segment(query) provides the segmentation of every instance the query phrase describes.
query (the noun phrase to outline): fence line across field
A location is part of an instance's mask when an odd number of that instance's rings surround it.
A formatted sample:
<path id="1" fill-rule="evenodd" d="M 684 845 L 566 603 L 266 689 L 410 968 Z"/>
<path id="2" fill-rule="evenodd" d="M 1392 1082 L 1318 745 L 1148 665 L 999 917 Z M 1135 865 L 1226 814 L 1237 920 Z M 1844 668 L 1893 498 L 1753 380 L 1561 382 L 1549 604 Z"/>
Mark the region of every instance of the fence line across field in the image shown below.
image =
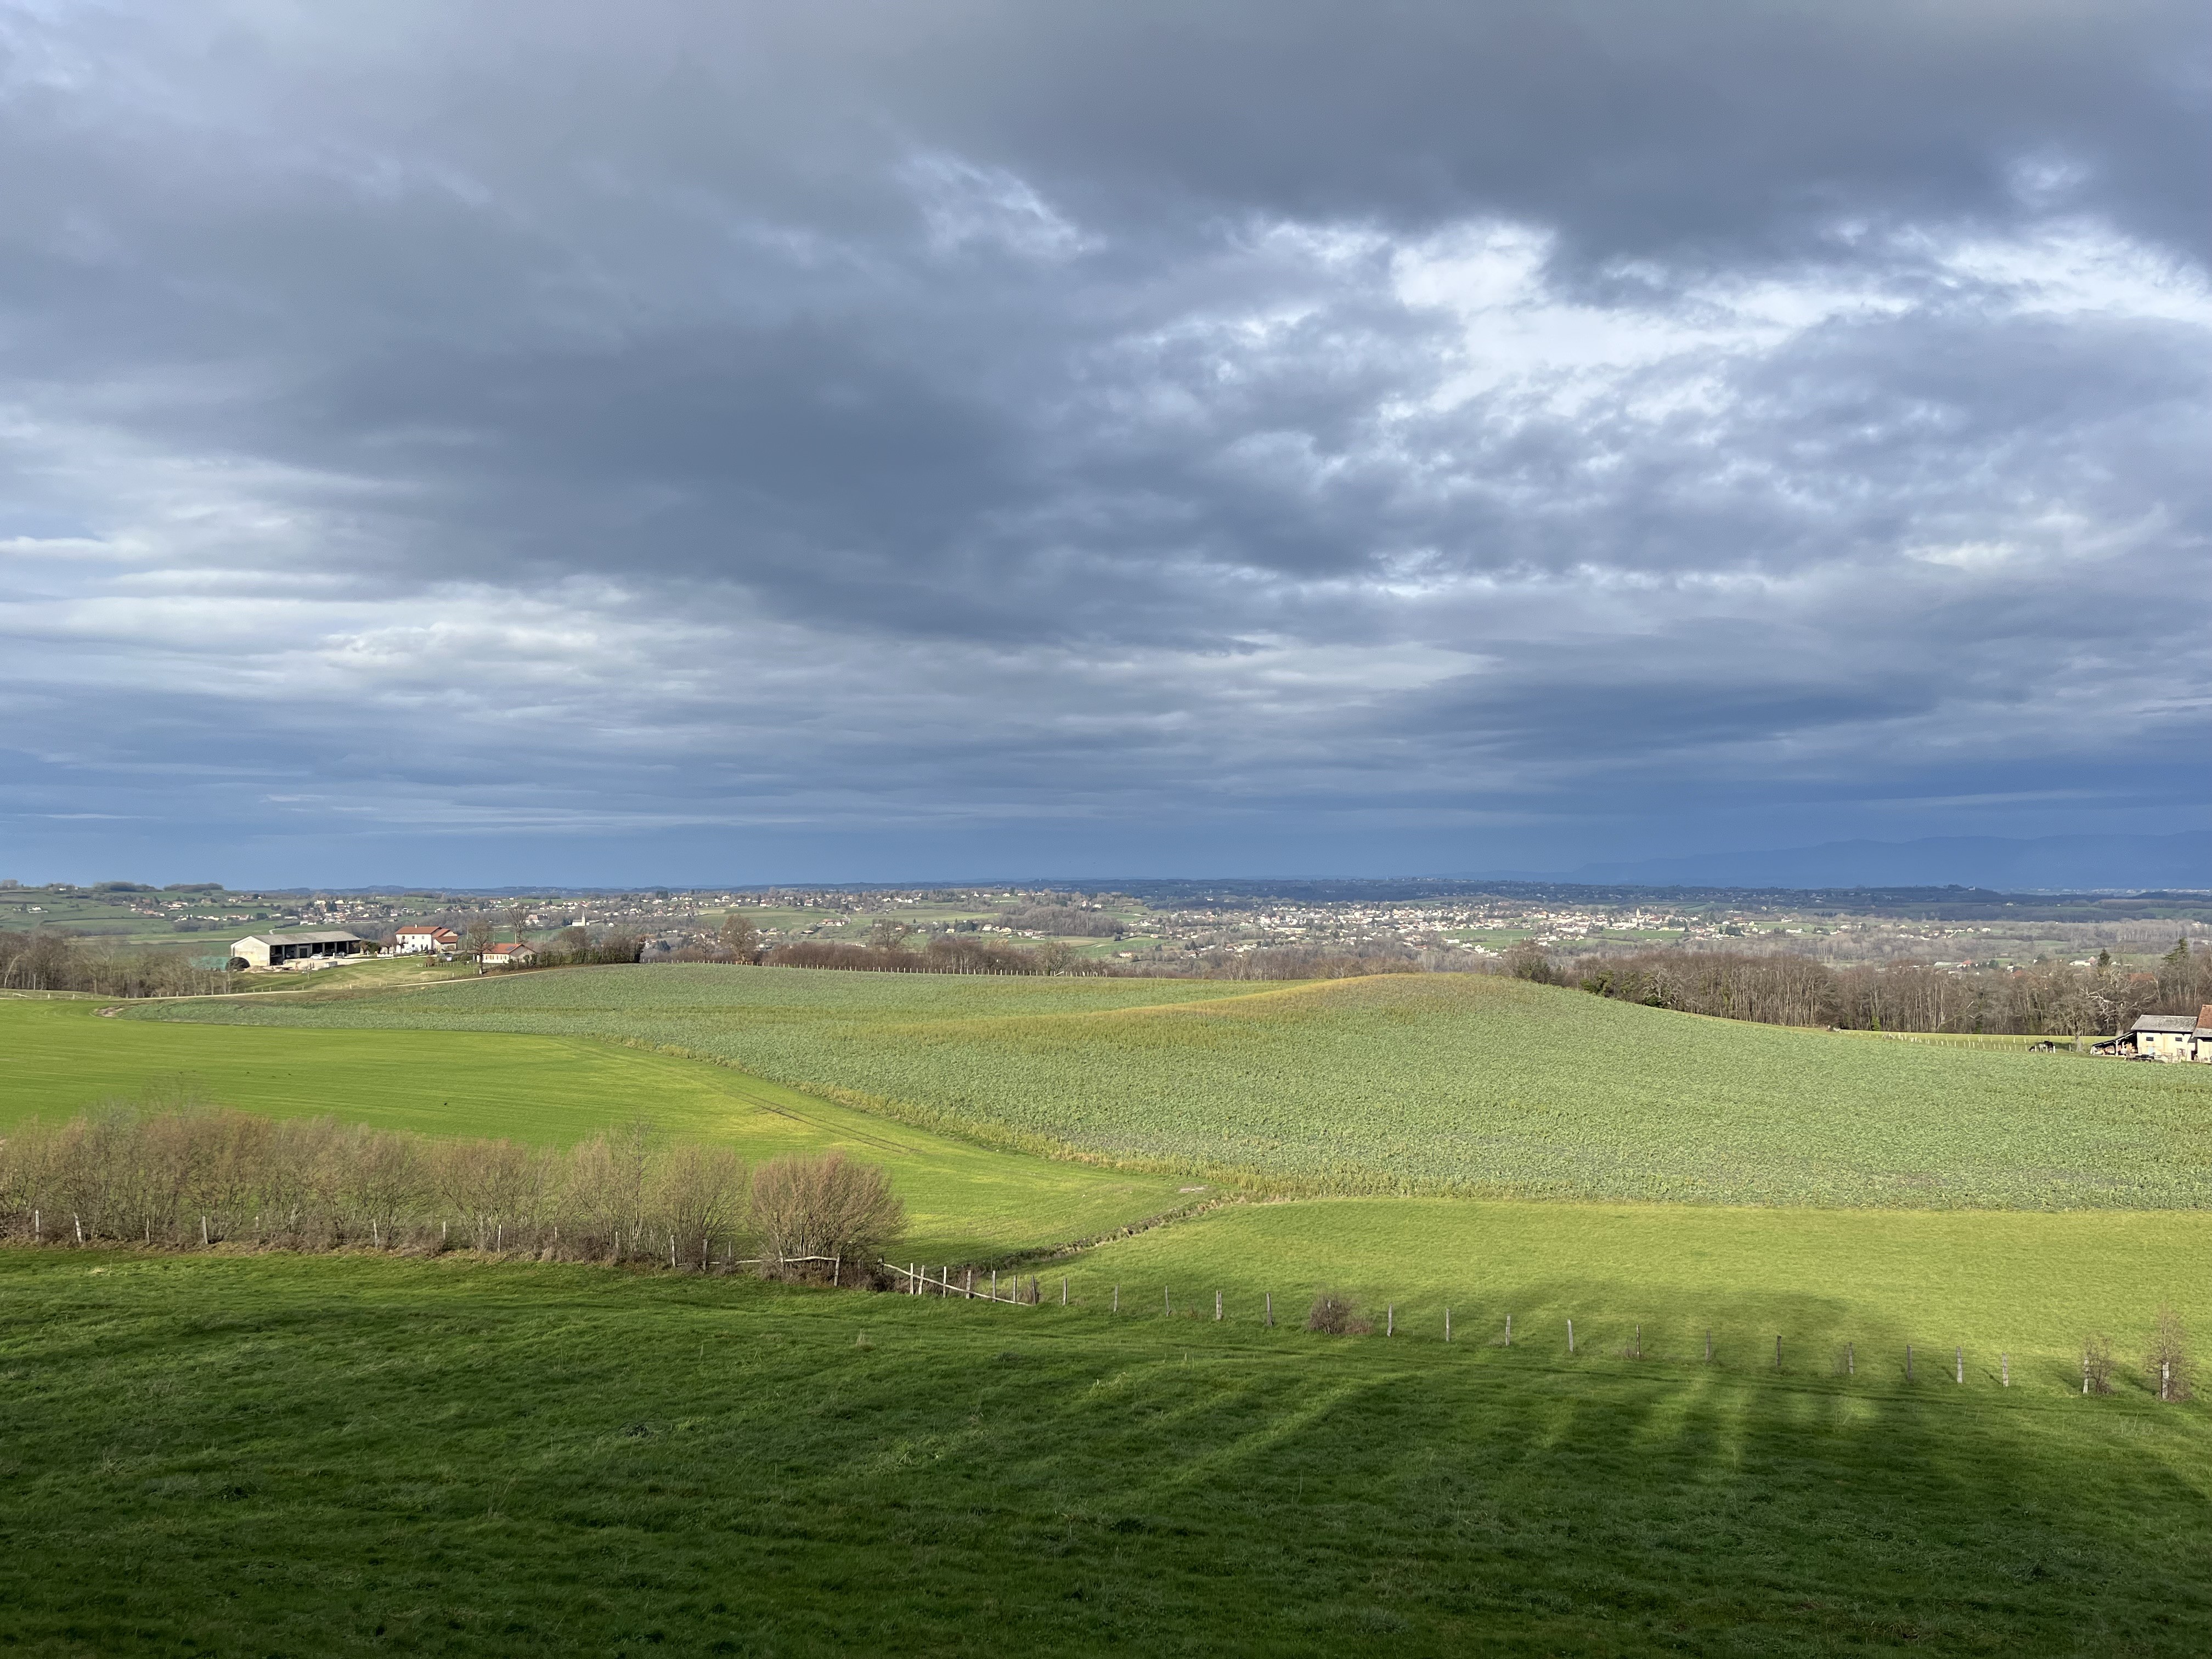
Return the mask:
<path id="1" fill-rule="evenodd" d="M 1012 1295 L 1000 1292 L 999 1270 L 992 1269 L 980 1288 L 973 1268 L 963 1268 L 960 1282 L 954 1283 L 951 1266 L 935 1267 L 912 1263 L 902 1266 L 883 1259 L 878 1265 L 902 1282 L 902 1293 L 997 1302 L 1014 1305 L 1039 1305 L 1042 1300 L 1042 1279 L 1031 1274 L 1026 1289 L 1017 1274 Z M 1856 1376 L 1856 1340 L 1844 1343 L 1838 1369 L 1842 1375 Z M 1622 1351 L 1625 1358 L 1645 1359 L 1642 1324 L 1638 1323 L 1632 1344 Z M 1273 1292 L 1262 1292 L 1261 1324 L 1272 1329 L 1275 1324 Z M 1223 1291 L 1213 1292 L 1214 1322 L 1232 1322 Z M 1954 1346 L 1954 1382 L 1960 1387 L 1966 1382 L 1963 1345 Z M 1572 1317 L 1564 1319 L 1565 1346 L 1570 1357 L 1578 1354 Z M 1442 1309 L 1442 1340 L 1448 1345 L 1455 1341 L 1451 1307 Z M 2010 1388 L 2009 1350 L 1999 1353 L 1999 1386 Z M 1709 1365 L 1716 1362 L 1712 1331 L 1703 1332 L 1703 1361 Z M 1904 1345 L 1904 1377 L 1914 1380 L 1914 1345 Z M 2171 1365 L 2162 1366 L 2159 1391 L 2162 1398 L 2172 1394 Z M 1395 1304 L 1386 1304 L 1385 1338 L 1395 1338 Z M 1504 1316 L 1503 1346 L 1516 1346 L 1512 1313 Z M 1175 1316 L 1172 1286 L 1163 1286 L 1163 1317 Z M 1775 1335 L 1772 1370 L 1784 1370 L 1783 1337 Z M 1072 1306 L 1070 1279 L 1060 1277 L 1059 1305 Z M 1109 1312 L 1120 1314 L 1121 1285 L 1111 1285 Z M 836 1260 L 823 1257 L 781 1259 L 790 1263 Z M 2089 1362 L 2084 1358 L 2084 1392 L 2090 1392 Z M 1195 1316 L 1197 1309 L 1188 1309 L 1186 1316 Z M 735 1265 L 767 1265 L 747 1261 Z"/>

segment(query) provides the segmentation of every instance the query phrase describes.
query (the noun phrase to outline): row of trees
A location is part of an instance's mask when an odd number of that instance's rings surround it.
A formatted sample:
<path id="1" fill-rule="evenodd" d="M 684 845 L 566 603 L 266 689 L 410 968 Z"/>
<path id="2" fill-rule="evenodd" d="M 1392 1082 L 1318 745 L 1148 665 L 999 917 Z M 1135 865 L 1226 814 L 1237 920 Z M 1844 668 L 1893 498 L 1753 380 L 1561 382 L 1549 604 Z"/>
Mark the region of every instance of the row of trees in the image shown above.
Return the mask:
<path id="1" fill-rule="evenodd" d="M 441 1139 L 313 1118 L 279 1120 L 184 1102 L 144 1108 L 109 1108 L 58 1124 L 27 1123 L 0 1143 L 0 1234 L 39 1243 L 78 1245 L 108 1241 L 185 1249 L 228 1245 L 313 1251 L 347 1248 L 430 1252 L 465 1248 L 549 1260 L 645 1261 L 700 1270 L 744 1262 L 771 1271 L 871 1283 L 879 1258 L 904 1231 L 903 1209 L 880 1169 L 834 1154 L 778 1158 L 748 1170 L 730 1149 L 662 1137 L 642 1120 L 563 1150 L 501 1140 Z"/>
<path id="2" fill-rule="evenodd" d="M 124 951 L 100 942 L 44 929 L 26 933 L 0 930 L 0 990 L 86 992 L 125 998 L 219 993 L 230 988 L 229 975 L 222 968 L 196 968 L 186 957 L 173 951 Z"/>
<path id="3" fill-rule="evenodd" d="M 2212 954 L 2182 939 L 2161 958 L 2155 971 L 2128 970 L 2103 953 L 2089 966 L 2047 962 L 2015 969 L 1942 969 L 1923 961 L 1837 967 L 1797 955 L 1662 951 L 1554 963 L 1533 946 L 1519 947 L 1506 958 L 1505 970 L 1522 978 L 1577 986 L 1595 994 L 1675 1010 L 1768 1023 L 1909 1032 L 2094 1036 L 2124 1031 L 2145 1012 L 2195 1013 L 2212 998 Z"/>

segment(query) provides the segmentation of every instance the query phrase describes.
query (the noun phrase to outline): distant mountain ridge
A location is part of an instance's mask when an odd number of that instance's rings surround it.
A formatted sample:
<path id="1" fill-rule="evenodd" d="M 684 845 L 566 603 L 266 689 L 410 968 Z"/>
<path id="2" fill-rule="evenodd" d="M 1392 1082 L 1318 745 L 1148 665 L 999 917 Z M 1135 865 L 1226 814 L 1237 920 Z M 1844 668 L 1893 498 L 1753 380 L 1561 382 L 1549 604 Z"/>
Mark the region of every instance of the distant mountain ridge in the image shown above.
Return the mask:
<path id="1" fill-rule="evenodd" d="M 1553 878 L 1577 883 L 1759 888 L 1885 887 L 1966 885 L 2004 890 L 2179 888 L 2212 890 L 2212 830 L 2167 835 L 2081 835 L 2025 838 L 1984 836 L 1930 837 L 1903 842 L 1841 841 L 1807 847 L 1588 864 Z"/>

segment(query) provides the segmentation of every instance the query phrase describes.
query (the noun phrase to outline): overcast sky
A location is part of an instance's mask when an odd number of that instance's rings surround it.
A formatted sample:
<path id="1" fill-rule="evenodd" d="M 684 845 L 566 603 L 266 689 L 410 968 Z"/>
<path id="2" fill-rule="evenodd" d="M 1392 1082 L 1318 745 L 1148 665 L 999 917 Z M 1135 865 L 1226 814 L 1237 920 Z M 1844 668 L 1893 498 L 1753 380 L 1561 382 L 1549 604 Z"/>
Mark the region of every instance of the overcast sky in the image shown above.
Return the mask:
<path id="1" fill-rule="evenodd" d="M 1220 1 L 810 0 L 808 4 L 0 0 L 0 876 L 254 882 L 666 882 L 1496 871 L 1844 837 L 2199 830 L 2212 823 L 2212 25 L 2202 1 Z"/>

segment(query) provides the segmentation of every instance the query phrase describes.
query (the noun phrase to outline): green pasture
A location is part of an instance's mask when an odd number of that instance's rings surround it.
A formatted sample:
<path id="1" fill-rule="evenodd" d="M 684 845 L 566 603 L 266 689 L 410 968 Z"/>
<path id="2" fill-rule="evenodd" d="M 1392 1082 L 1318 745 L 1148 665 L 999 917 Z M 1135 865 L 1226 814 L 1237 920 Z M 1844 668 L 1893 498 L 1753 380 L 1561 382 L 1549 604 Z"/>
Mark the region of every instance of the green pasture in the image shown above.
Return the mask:
<path id="1" fill-rule="evenodd" d="M 9 1646 L 36 1653 L 1218 1654 L 2203 1652 L 2212 1642 L 2204 1540 L 2212 1526 L 2212 1423 L 2201 1406 L 2160 1406 L 2133 1389 L 2109 1399 L 1661 1363 L 1568 1363 L 1556 1351 L 1322 1337 L 1226 1327 L 582 1268 L 16 1249 L 0 1252 L 0 1370 L 8 1384 L 0 1538 L 0 1624 Z"/>
<path id="2" fill-rule="evenodd" d="M 131 1018 L 330 1029 L 404 1029 L 629 1038 L 687 1051 L 907 1121 L 1030 1149 L 1074 1149 L 1129 1165 L 1255 1177 L 1285 1189 L 1881 1207 L 2186 1208 L 2212 1205 L 2212 1068 L 2086 1063 L 2070 1057 L 1881 1041 L 1681 1015 L 1496 976 L 1409 975 L 1274 988 L 1220 981 L 988 978 L 701 966 L 592 969 L 510 976 L 375 998 L 188 1002 L 132 1008 Z"/>
<path id="3" fill-rule="evenodd" d="M 1352 1293 L 1381 1332 L 1394 1304 L 1400 1341 L 1442 1344 L 1449 1308 L 1455 1344 L 1498 1345 L 1510 1312 L 1516 1344 L 1563 1360 L 1568 1319 L 1573 1319 L 1581 1364 L 1617 1364 L 1640 1329 L 1645 1362 L 1702 1362 L 1706 1332 L 1725 1367 L 1771 1370 L 1778 1336 L 1788 1374 L 1830 1375 L 1853 1346 L 1859 1376 L 1901 1378 L 1906 1344 L 1914 1346 L 1916 1380 L 1954 1387 L 1954 1351 L 1964 1346 L 1969 1389 L 2002 1388 L 2008 1353 L 2013 1388 L 2078 1392 L 2084 1339 L 2104 1334 L 2123 1364 L 2136 1366 L 2162 1304 L 2173 1305 L 2188 1327 L 2212 1339 L 2212 1213 L 2203 1212 L 1995 1212 L 1799 1209 L 1507 1202 L 1441 1199 L 1334 1199 L 1235 1205 L 1042 1266 L 1056 1297 L 1064 1275 L 1074 1305 L 1103 1311 L 1118 1297 L 1125 1317 L 1212 1322 L 1216 1291 L 1228 1323 L 1258 1323 L 1272 1291 L 1278 1321 L 1300 1322 L 1322 1288 Z"/>
<path id="4" fill-rule="evenodd" d="M 98 1000 L 0 1000 L 0 1130 L 32 1115 L 60 1119 L 104 1103 L 189 1093 L 212 1103 L 276 1115 L 324 1115 L 380 1127 L 562 1145 L 642 1115 L 669 1133 L 732 1144 L 748 1160 L 835 1147 L 886 1166 L 908 1206 L 917 1251 L 981 1260 L 1104 1231 L 1187 1203 L 1174 1178 L 1118 1172 L 994 1151 L 896 1123 L 728 1069 L 592 1039 L 447 1030 L 293 1030 L 101 1018 Z"/>

